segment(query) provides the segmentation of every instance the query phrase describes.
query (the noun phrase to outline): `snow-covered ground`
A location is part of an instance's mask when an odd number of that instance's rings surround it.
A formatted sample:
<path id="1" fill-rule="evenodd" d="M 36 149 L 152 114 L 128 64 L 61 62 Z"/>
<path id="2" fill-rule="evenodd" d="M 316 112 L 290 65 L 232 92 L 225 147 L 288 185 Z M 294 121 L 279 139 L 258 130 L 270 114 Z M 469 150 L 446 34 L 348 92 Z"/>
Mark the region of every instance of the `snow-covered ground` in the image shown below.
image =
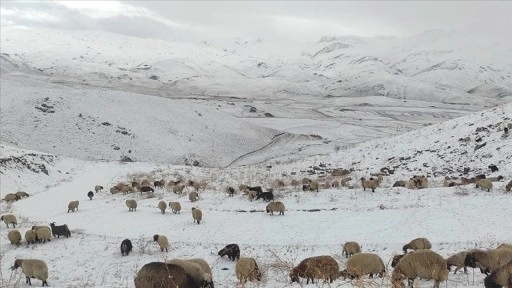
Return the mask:
<path id="1" fill-rule="evenodd" d="M 462 250 L 476 247 L 491 248 L 503 242 L 512 242 L 511 194 L 504 193 L 506 182 L 510 181 L 512 169 L 509 159 L 512 154 L 511 139 L 501 138 L 503 122 L 510 121 L 512 104 L 503 106 L 380 141 L 381 145 L 366 143 L 331 153 L 332 161 L 324 162 L 329 167 L 341 167 L 341 162 L 359 160 L 350 176 L 355 179 L 368 175 L 381 167 L 368 159 L 375 153 L 388 160 L 393 155 L 408 156 L 408 151 L 450 143 L 458 149 L 451 160 L 441 152 L 426 156 L 437 168 L 473 167 L 469 174 L 505 175 L 505 182 L 495 182 L 491 193 L 476 189 L 473 185 L 441 188 L 444 175 L 458 176 L 455 171 L 437 175 L 433 170 L 416 170 L 414 157 L 395 169 L 395 175 L 385 176 L 382 186 L 374 193 L 363 191 L 356 180 L 350 182 L 353 188 L 322 189 L 318 192 L 303 192 L 289 184 L 292 179 L 300 179 L 305 176 L 324 182 L 326 178 L 305 173 L 309 165 L 320 165 L 321 158 L 303 159 L 280 165 L 275 163 L 272 168 L 256 165 L 227 168 L 206 168 L 145 163 L 92 162 L 57 156 L 50 158 L 40 153 L 2 145 L 2 159 L 27 159 L 27 161 L 2 161 L 1 195 L 20 190 L 28 191 L 31 196 L 11 204 L 1 203 L 2 213 L 14 213 L 18 219 L 18 229 L 23 233 L 33 225 L 54 222 L 68 225 L 73 233 L 70 239 L 54 239 L 49 243 L 15 247 L 8 243 L 6 233 L 10 228 L 1 227 L 2 272 L 3 285 L 8 287 L 20 278 L 20 271 L 11 272 L 9 268 L 17 256 L 43 259 L 49 264 L 50 274 L 49 283 L 53 287 L 133 287 L 133 276 L 147 262 L 178 258 L 204 257 L 212 267 L 216 287 L 235 287 L 234 263 L 217 257 L 216 252 L 228 243 L 240 244 L 242 255 L 256 258 L 264 273 L 263 282 L 253 285 L 267 287 L 300 287 L 289 283 L 288 269 L 306 257 L 317 255 L 334 255 L 342 268 L 346 260 L 341 255 L 341 245 L 346 241 L 359 241 L 364 251 L 378 253 L 388 265 L 392 256 L 399 253 L 406 242 L 417 237 L 427 237 L 433 244 L 433 249 L 445 257 Z M 177 195 L 165 189 L 157 190 L 153 195 L 127 194 L 110 194 L 107 190 L 118 182 L 144 178 L 155 180 L 163 178 L 167 180 L 183 179 L 206 180 L 209 184 L 206 191 L 200 191 L 200 201 L 191 203 L 186 194 Z M 266 204 L 260 200 L 251 202 L 239 193 L 232 198 L 223 192 L 227 186 L 237 186 L 242 183 L 270 188 L 276 179 L 283 179 L 287 185 L 284 189 L 276 189 L 276 199 L 286 204 L 285 216 L 270 216 L 264 212 Z M 476 163 L 472 159 L 479 159 L 471 143 L 460 144 L 458 138 L 490 123 L 496 124 L 485 137 L 488 144 L 481 148 L 488 162 Z M 449 275 L 448 287 L 482 287 L 483 275 L 470 269 L 470 274 Z M 418 190 L 391 187 L 395 180 L 403 180 L 413 175 L 428 173 L 431 188 Z M 159 200 L 182 202 L 182 214 L 161 214 L 157 207 Z M 171 242 L 171 251 L 163 254 L 152 240 L 153 234 L 165 234 Z M 126 237 L 134 244 L 134 252 L 126 257 L 120 255 L 119 244 Z M 44 164 L 48 174 L 32 172 L 18 163 Z M 194 224 L 190 211 L 193 206 L 203 210 L 203 220 L 200 225 Z M 107 188 L 89 201 L 86 195 L 98 183 Z M 383 279 L 365 280 L 370 286 L 390 286 L 389 277 Z M 124 202 L 128 199 L 137 199 L 137 212 L 129 212 Z M 80 200 L 79 211 L 67 213 L 67 202 Z M 493 174 L 483 168 L 492 162 L 501 170 Z M 338 279 L 331 287 L 351 286 L 355 284 Z M 432 283 L 416 280 L 421 287 L 430 287 Z M 444 152 L 451 152 L 447 145 Z"/>

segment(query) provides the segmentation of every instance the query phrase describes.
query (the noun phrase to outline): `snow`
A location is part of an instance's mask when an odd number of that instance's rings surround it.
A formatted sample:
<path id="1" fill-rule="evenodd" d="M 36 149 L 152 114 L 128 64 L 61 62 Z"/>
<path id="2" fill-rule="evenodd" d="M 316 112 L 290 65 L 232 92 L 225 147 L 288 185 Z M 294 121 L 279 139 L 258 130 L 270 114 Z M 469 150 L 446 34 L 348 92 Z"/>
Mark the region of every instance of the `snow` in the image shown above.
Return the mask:
<path id="1" fill-rule="evenodd" d="M 343 269 L 347 260 L 340 255 L 343 242 L 358 241 L 366 252 L 378 253 L 391 271 L 390 260 L 412 238 L 427 237 L 443 258 L 470 248 L 493 248 L 503 242 L 512 243 L 511 193 L 503 193 L 512 173 L 512 135 L 506 136 L 502 127 L 512 122 L 511 67 L 508 47 L 482 42 L 458 32 L 430 31 L 411 37 L 324 37 L 317 43 L 240 40 L 185 43 L 136 38 L 100 32 L 1 28 L 0 196 L 24 190 L 31 196 L 12 203 L 0 202 L 1 214 L 16 214 L 21 235 L 34 225 L 67 224 L 73 235 L 69 238 L 56 238 L 47 243 L 16 247 L 7 242 L 7 231 L 14 229 L 0 225 L 0 287 L 26 287 L 21 271 L 10 270 L 15 258 L 42 258 L 48 265 L 50 287 L 134 287 L 133 278 L 144 263 L 179 258 L 204 258 L 212 267 L 215 287 L 238 287 L 233 262 L 218 257 L 216 252 L 231 242 L 240 245 L 242 256 L 255 257 L 263 273 L 263 282 L 245 285 L 249 287 L 302 287 L 289 282 L 288 271 L 306 257 L 332 254 Z M 177 195 L 163 188 L 149 194 L 110 194 L 109 187 L 135 179 L 208 181 L 197 202 L 189 202 L 187 193 Z M 349 186 L 308 192 L 290 185 L 292 179 L 313 178 L 324 184 L 326 169 L 351 169 Z M 285 216 L 265 214 L 266 202 L 249 200 L 237 190 L 241 183 L 275 189 L 275 198 L 286 205 Z M 441 187 L 444 177 L 470 177 L 480 174 L 506 177 L 487 192 L 473 186 Z M 469 268 L 469 274 L 449 274 L 448 287 L 482 287 L 483 275 Z M 386 170 L 393 170 L 374 193 L 361 189 L 358 179 Z M 392 187 L 395 181 L 408 179 L 414 175 L 428 175 L 430 188 L 418 190 Z M 159 213 L 158 201 L 181 201 L 181 214 Z M 168 253 L 161 252 L 151 236 L 165 234 L 172 244 Z M 131 239 L 135 250 L 128 256 L 121 256 L 119 245 L 124 238 Z M 390 276 L 380 279 L 364 279 L 366 286 L 390 287 Z M 199 226 L 193 222 L 191 207 L 202 209 L 204 219 Z M 106 188 L 90 201 L 86 195 L 97 184 Z M 338 279 L 331 287 L 349 287 L 362 284 Z M 67 213 L 67 203 L 79 199 L 79 211 Z M 129 213 L 125 200 L 137 199 L 137 211 Z M 416 279 L 417 287 L 431 287 L 433 283 Z M 224 192 L 229 185 L 237 189 L 234 198 Z M 288 186 L 279 190 L 273 183 L 282 179 Z M 496 173 L 487 169 L 492 163 L 500 168 Z M 118 161 L 127 156 L 136 162 Z M 468 144 L 459 140 L 470 136 Z"/>

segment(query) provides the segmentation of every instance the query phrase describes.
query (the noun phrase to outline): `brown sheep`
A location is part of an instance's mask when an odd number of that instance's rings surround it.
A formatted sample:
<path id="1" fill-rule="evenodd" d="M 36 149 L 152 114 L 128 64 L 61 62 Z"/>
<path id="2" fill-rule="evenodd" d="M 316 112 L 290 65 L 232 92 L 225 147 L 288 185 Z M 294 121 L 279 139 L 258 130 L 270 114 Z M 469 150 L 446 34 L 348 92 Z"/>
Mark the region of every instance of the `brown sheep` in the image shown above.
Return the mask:
<path id="1" fill-rule="evenodd" d="M 407 244 L 403 246 L 403 249 L 404 253 L 407 253 L 407 250 L 410 249 L 414 250 L 425 249 L 431 249 L 432 246 L 428 239 L 424 238 L 417 238 L 412 240 Z"/>
<path id="2" fill-rule="evenodd" d="M 23 191 L 19 191 L 15 193 L 20 199 L 25 197 L 29 197 L 29 194 L 26 192 Z"/>
<path id="3" fill-rule="evenodd" d="M 290 274 L 291 282 L 295 282 L 299 283 L 299 278 L 306 278 L 306 284 L 310 284 L 309 283 L 310 278 L 313 284 L 315 278 L 322 279 L 331 283 L 338 277 L 339 272 L 339 268 L 338 264 L 335 259 L 330 256 L 317 256 L 313 257 L 307 258 L 301 261 L 298 266 L 293 268 Z"/>
<path id="4" fill-rule="evenodd" d="M 192 208 L 192 215 L 195 223 L 196 221 L 198 225 L 199 225 L 202 219 L 202 211 L 198 209 L 194 208 Z"/>
<path id="5" fill-rule="evenodd" d="M 270 215 L 273 215 L 274 212 L 279 212 L 279 215 L 284 215 L 285 209 L 285 207 L 283 203 L 278 201 L 277 202 L 273 202 L 269 203 L 266 207 L 266 213 L 270 213 Z"/>
<path id="6" fill-rule="evenodd" d="M 507 264 L 501 267 L 492 273 L 484 279 L 484 284 L 485 288 L 499 288 L 504 287 L 511 288 L 512 286 L 512 261 Z"/>
<path id="7" fill-rule="evenodd" d="M 316 189 L 316 192 L 319 192 L 319 183 L 316 181 L 312 181 L 309 183 L 309 187 L 311 191 L 315 191 Z"/>
<path id="8" fill-rule="evenodd" d="M 21 233 L 17 230 L 12 230 L 8 232 L 8 239 L 12 245 L 20 246 L 19 245 L 22 239 Z"/>
<path id="9" fill-rule="evenodd" d="M 77 212 L 78 211 L 79 201 L 77 200 L 75 201 L 70 201 L 68 205 L 68 214 L 69 212 L 69 211 L 74 212 L 76 208 Z"/>
<path id="10" fill-rule="evenodd" d="M 13 193 L 10 193 L 6 195 L 5 194 L 4 201 L 8 202 L 12 202 L 17 201 L 21 198 L 19 196 Z"/>
<path id="11" fill-rule="evenodd" d="M 353 255 L 359 253 L 361 253 L 361 249 L 360 245 L 357 242 L 351 241 L 344 243 L 343 248 L 342 255 L 345 254 L 346 258 L 348 258 Z"/>
<path id="12" fill-rule="evenodd" d="M 136 211 L 137 207 L 137 203 L 136 200 L 132 199 L 129 199 L 125 201 L 126 205 L 129 209 L 130 213 L 132 211 Z"/>
<path id="13" fill-rule="evenodd" d="M 158 204 L 158 208 L 161 210 L 162 214 L 165 214 L 166 208 L 167 210 L 167 205 L 165 201 L 160 201 Z"/>
<path id="14" fill-rule="evenodd" d="M 135 288 L 151 288 L 155 287 L 178 288 L 196 288 L 209 287 L 213 288 L 213 286 L 201 286 L 196 283 L 192 275 L 189 275 L 181 266 L 174 264 L 168 264 L 160 262 L 153 262 L 146 264 L 138 271 L 136 276 L 134 279 Z"/>
<path id="15" fill-rule="evenodd" d="M 479 250 L 477 249 L 469 251 L 466 256 L 464 263 L 467 266 L 474 268 L 478 267 L 487 273 L 496 271 L 499 268 L 503 266 L 512 260 L 512 250 L 504 248 L 499 249 L 485 250 Z"/>
<path id="16" fill-rule="evenodd" d="M 181 204 L 178 202 L 169 202 L 169 207 L 171 207 L 171 209 L 174 214 L 178 213 L 179 214 L 181 210 Z"/>
<path id="17" fill-rule="evenodd" d="M 199 197 L 197 192 L 193 192 L 189 193 L 189 199 L 192 203 L 193 202 L 197 201 Z"/>
<path id="18" fill-rule="evenodd" d="M 235 268 L 235 272 L 236 276 L 239 281 L 239 283 L 246 283 L 247 281 L 251 281 L 251 282 L 256 280 L 259 281 L 261 280 L 261 272 L 260 272 L 257 264 L 254 258 L 244 257 L 240 258 L 239 258 L 236 264 Z"/>
<path id="19" fill-rule="evenodd" d="M 394 268 L 392 275 L 392 283 L 394 288 L 405 287 L 403 279 L 407 278 L 409 282 L 411 288 L 415 278 L 420 278 L 435 281 L 434 288 L 439 288 L 440 282 L 448 280 L 448 273 L 447 264 L 443 257 L 436 253 L 430 250 L 419 250 L 407 254 L 403 256 Z"/>
<path id="20" fill-rule="evenodd" d="M 352 256 L 347 262 L 346 274 L 352 279 L 358 279 L 364 275 L 370 274 L 369 275 L 372 279 L 374 274 L 378 274 L 382 278 L 385 272 L 385 267 L 384 263 L 380 257 L 376 254 L 372 253 L 359 253 Z"/>
<path id="21" fill-rule="evenodd" d="M 506 186 L 505 188 L 506 192 L 510 192 L 512 189 L 512 180 L 510 181 L 509 182 Z"/>

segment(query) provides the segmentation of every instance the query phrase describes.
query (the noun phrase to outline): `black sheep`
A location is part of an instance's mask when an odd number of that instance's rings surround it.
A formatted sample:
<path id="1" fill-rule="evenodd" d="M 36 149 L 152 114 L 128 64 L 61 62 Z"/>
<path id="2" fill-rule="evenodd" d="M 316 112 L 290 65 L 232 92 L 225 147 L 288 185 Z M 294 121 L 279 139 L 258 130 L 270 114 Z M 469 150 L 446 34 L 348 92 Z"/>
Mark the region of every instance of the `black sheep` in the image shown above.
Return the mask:
<path id="1" fill-rule="evenodd" d="M 256 201 L 257 200 L 261 198 L 266 202 L 274 201 L 274 196 L 272 192 L 270 190 L 269 192 L 265 192 L 257 195 L 256 197 Z"/>
<path id="2" fill-rule="evenodd" d="M 233 196 L 235 192 L 235 189 L 232 187 L 228 187 L 228 190 L 227 188 L 230 197 L 234 197 Z"/>
<path id="3" fill-rule="evenodd" d="M 90 199 L 91 201 L 92 199 L 94 195 L 95 194 L 91 191 L 90 190 L 87 194 L 87 195 Z"/>
<path id="4" fill-rule="evenodd" d="M 141 187 L 140 188 L 140 193 L 142 194 L 144 192 L 154 192 L 154 189 L 152 187 L 148 186 L 143 186 Z"/>
<path id="5" fill-rule="evenodd" d="M 56 237 L 60 238 L 60 236 L 66 236 L 66 238 L 69 238 L 71 235 L 70 231 L 67 225 L 66 224 L 57 226 L 56 227 L 55 222 L 50 223 L 50 224 L 53 236 Z"/>
<path id="6" fill-rule="evenodd" d="M 250 186 L 246 187 L 249 189 L 247 190 L 254 191 L 258 194 L 256 195 L 263 193 L 261 186 L 249 187 Z"/>
<path id="7" fill-rule="evenodd" d="M 236 244 L 228 244 L 222 249 L 218 252 L 218 254 L 221 258 L 222 257 L 227 255 L 229 259 L 230 260 L 234 261 L 240 259 L 240 250 L 238 245 Z"/>
<path id="8" fill-rule="evenodd" d="M 497 172 L 499 170 L 497 166 L 495 165 L 489 165 L 488 168 L 491 169 L 492 172 Z"/>
<path id="9" fill-rule="evenodd" d="M 131 252 L 133 247 L 132 244 L 132 242 L 128 239 L 124 239 L 126 240 L 123 240 L 120 247 L 122 255 L 123 256 L 128 256 L 129 252 Z"/>

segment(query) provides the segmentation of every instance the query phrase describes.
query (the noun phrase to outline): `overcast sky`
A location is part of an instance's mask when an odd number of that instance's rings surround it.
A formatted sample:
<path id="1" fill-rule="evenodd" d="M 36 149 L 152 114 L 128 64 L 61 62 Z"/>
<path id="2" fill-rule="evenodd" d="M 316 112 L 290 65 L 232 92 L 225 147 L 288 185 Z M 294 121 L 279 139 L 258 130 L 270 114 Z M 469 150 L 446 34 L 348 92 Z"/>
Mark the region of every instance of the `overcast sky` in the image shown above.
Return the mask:
<path id="1" fill-rule="evenodd" d="M 367 36 L 384 35 L 407 36 L 433 29 L 468 31 L 509 39 L 512 29 L 512 1 L 479 1 L 475 2 L 459 1 L 420 1 L 416 2 L 406 1 L 357 1 L 338 2 L 332 1 L 281 1 L 277 2 L 269 1 L 189 1 L 185 2 L 163 1 L 1 1 L 1 27 L 12 26 L 75 29 L 101 30 L 135 36 L 168 39 L 178 38 L 195 39 L 208 37 L 215 38 L 229 38 L 238 37 L 252 39 L 256 38 L 297 40 L 302 41 L 316 41 L 322 36 L 353 35 Z"/>

